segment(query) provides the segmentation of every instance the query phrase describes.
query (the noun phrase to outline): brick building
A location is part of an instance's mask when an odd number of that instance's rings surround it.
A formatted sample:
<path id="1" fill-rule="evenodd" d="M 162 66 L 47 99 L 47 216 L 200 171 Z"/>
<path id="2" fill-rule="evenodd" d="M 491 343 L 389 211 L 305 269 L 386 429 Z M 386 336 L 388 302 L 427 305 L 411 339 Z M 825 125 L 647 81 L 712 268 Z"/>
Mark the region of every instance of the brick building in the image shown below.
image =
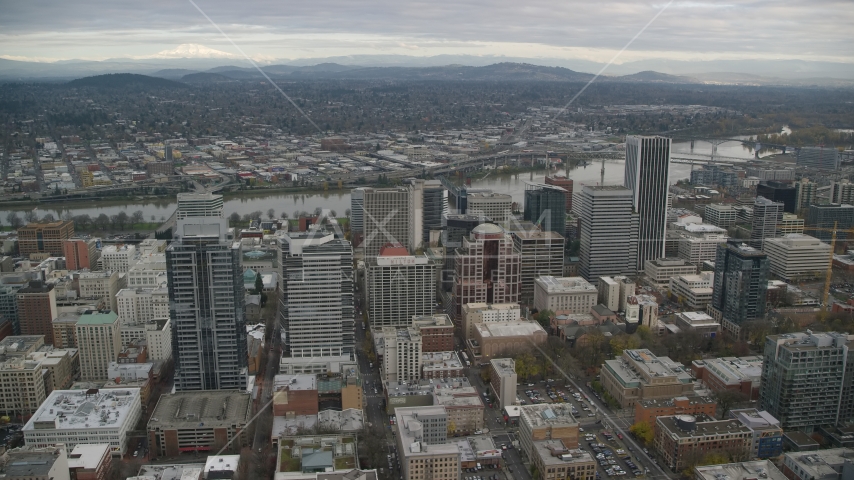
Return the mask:
<path id="1" fill-rule="evenodd" d="M 299 415 L 316 415 L 319 409 L 318 404 L 318 388 L 316 374 L 297 374 L 295 375 L 275 375 L 274 382 L 273 411 L 274 416 Z"/>
<path id="2" fill-rule="evenodd" d="M 19 253 L 26 258 L 35 253 L 46 253 L 56 256 L 62 256 L 64 253 L 63 245 L 64 241 L 74 236 L 74 223 L 71 221 L 54 221 L 56 222 L 38 223 L 31 223 L 17 230 L 18 235 Z"/>
<path id="3" fill-rule="evenodd" d="M 654 447 L 661 456 L 664 465 L 670 467 L 672 471 L 679 472 L 699 459 L 710 453 L 720 453 L 737 460 L 746 460 L 750 458 L 752 443 L 752 431 L 735 419 L 698 421 L 698 417 L 691 415 L 675 415 L 677 416 L 657 417 L 655 427 Z"/>
<path id="4" fill-rule="evenodd" d="M 634 423 L 642 421 L 646 422 L 651 426 L 655 426 L 656 418 L 662 416 L 685 415 L 699 415 L 703 414 L 713 417 L 716 412 L 717 404 L 715 400 L 711 398 L 692 395 L 658 400 L 654 399 L 646 400 L 642 400 L 635 403 L 635 410 Z"/>
<path id="5" fill-rule="evenodd" d="M 17 294 L 18 318 L 22 335 L 43 335 L 47 344 L 54 344 L 53 325 L 53 319 L 58 316 L 54 286 L 40 281 L 31 281 L 28 286 L 20 289 Z"/>

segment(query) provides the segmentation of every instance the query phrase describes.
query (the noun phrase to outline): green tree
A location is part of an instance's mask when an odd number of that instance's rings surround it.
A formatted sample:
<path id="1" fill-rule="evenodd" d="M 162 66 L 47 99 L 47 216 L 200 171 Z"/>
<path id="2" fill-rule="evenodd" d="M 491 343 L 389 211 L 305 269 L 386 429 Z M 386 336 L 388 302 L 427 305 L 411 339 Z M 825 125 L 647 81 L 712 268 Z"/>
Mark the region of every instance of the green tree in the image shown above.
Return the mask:
<path id="1" fill-rule="evenodd" d="M 631 426 L 629 429 L 630 432 L 645 445 L 650 445 L 654 438 L 654 432 L 652 426 L 648 422 L 644 421 L 639 421 Z"/>
<path id="2" fill-rule="evenodd" d="M 727 390 L 721 390 L 714 393 L 717 405 L 721 410 L 721 418 L 725 418 L 726 415 L 733 406 L 748 400 L 747 396 L 739 391 Z"/>
<path id="3" fill-rule="evenodd" d="M 254 285 L 256 294 L 260 294 L 263 292 L 263 288 L 264 286 L 262 277 L 260 273 L 256 273 L 256 275 Z"/>
<path id="4" fill-rule="evenodd" d="M 551 318 L 556 314 L 552 311 L 547 309 L 541 311 L 534 315 L 534 318 L 547 332 L 550 331 L 550 324 Z"/>

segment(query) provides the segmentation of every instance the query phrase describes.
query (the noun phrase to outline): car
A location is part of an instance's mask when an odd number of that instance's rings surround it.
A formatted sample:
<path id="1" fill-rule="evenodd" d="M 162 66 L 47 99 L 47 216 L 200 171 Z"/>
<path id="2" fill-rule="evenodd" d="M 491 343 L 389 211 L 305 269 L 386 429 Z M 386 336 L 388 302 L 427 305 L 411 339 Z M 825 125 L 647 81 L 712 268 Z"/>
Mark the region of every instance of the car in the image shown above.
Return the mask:
<path id="1" fill-rule="evenodd" d="M 512 473 L 513 472 L 513 468 L 509 466 L 508 467 L 508 471 Z"/>
<path id="2" fill-rule="evenodd" d="M 595 417 L 595 414 L 591 412 L 590 414 L 589 412 L 587 416 L 590 417 Z"/>
<path id="3" fill-rule="evenodd" d="M 134 451 L 133 456 L 134 457 L 138 457 L 139 453 L 138 449 L 137 451 Z"/>
<path id="4" fill-rule="evenodd" d="M 502 450 L 507 450 L 507 445 L 501 445 Z"/>
<path id="5" fill-rule="evenodd" d="M 622 434 L 620 433 L 618 433 L 617 436 L 621 441 L 624 438 Z"/>
<path id="6" fill-rule="evenodd" d="M 585 432 L 584 431 L 583 427 L 579 427 L 579 431 L 581 432 Z"/>

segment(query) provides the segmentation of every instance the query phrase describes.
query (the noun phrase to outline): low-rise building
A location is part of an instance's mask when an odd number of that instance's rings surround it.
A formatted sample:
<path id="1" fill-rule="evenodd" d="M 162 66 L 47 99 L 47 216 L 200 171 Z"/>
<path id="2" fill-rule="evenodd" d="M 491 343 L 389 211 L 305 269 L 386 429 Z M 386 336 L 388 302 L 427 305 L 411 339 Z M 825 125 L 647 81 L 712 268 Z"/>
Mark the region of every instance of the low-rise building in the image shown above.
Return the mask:
<path id="1" fill-rule="evenodd" d="M 697 265 L 689 262 L 682 258 L 660 258 L 658 259 L 645 261 L 644 273 L 648 280 L 652 283 L 659 286 L 667 285 L 672 277 L 684 275 L 691 275 L 697 273 Z"/>
<path id="2" fill-rule="evenodd" d="M 836 448 L 804 452 L 792 452 L 784 454 L 781 471 L 790 480 L 840 480 L 846 478 L 852 468 L 851 459 L 854 455 L 854 449 L 848 448 Z"/>
<path id="3" fill-rule="evenodd" d="M 81 480 L 107 480 L 112 472 L 112 458 L 110 445 L 105 443 L 97 444 L 77 444 L 68 455 L 68 466 L 72 479 Z"/>
<path id="4" fill-rule="evenodd" d="M 743 462 L 718 465 L 714 465 L 698 466 L 694 468 L 694 480 L 712 480 L 735 479 L 758 478 L 770 480 L 787 480 L 787 476 L 782 473 L 770 460 L 752 460 Z"/>
<path id="5" fill-rule="evenodd" d="M 597 304 L 598 289 L 581 277 L 565 277 L 541 276 L 534 279 L 533 306 L 539 311 L 549 310 L 558 314 L 588 313 L 593 306 Z"/>
<path id="6" fill-rule="evenodd" d="M 763 249 L 769 260 L 771 273 L 787 281 L 824 276 L 827 266 L 830 253 L 830 245 L 814 237 L 797 233 L 790 233 L 782 237 L 765 239 Z"/>
<path id="7" fill-rule="evenodd" d="M 734 418 L 752 431 L 752 443 L 751 458 L 758 458 L 762 459 L 771 458 L 775 458 L 782 454 L 783 450 L 783 431 L 778 420 L 765 411 L 759 411 L 755 408 L 732 410 L 729 413 L 730 418 Z"/>
<path id="8" fill-rule="evenodd" d="M 692 415 L 678 415 L 656 418 L 654 447 L 661 456 L 664 464 L 675 472 L 680 472 L 690 465 L 697 458 L 712 453 L 722 454 L 732 458 L 748 460 L 750 456 L 752 444 L 752 432 L 747 427 L 732 419 L 702 421 Z"/>
<path id="9" fill-rule="evenodd" d="M 79 443 L 109 443 L 113 456 L 121 456 L 127 453 L 127 438 L 130 431 L 134 430 L 142 412 L 139 388 L 118 388 L 106 390 L 56 390 L 51 393 L 22 429 L 26 444 L 38 447 L 47 447 L 61 443 L 72 449 Z"/>
<path id="10" fill-rule="evenodd" d="M 412 326 L 418 329 L 421 335 L 422 341 L 422 352 L 445 352 L 454 350 L 454 326 L 452 321 L 448 315 L 444 314 L 436 314 L 425 316 L 412 316 Z"/>
<path id="11" fill-rule="evenodd" d="M 464 340 L 468 340 L 474 337 L 474 325 L 482 323 L 493 322 L 518 321 L 521 317 L 521 308 L 519 304 L 515 303 L 488 304 L 484 303 L 470 303 L 462 306 L 462 328 Z"/>
<path id="12" fill-rule="evenodd" d="M 234 391 L 192 391 L 162 395 L 157 403 L 147 426 L 150 450 L 158 455 L 174 457 L 187 452 L 198 452 L 217 451 L 228 445 L 227 451 L 234 453 L 249 445 L 250 438 L 245 428 L 251 416 L 251 394 Z"/>
<path id="13" fill-rule="evenodd" d="M 508 406 L 516 403 L 517 374 L 515 370 L 515 362 L 510 358 L 498 358 L 490 360 L 490 385 L 492 390 L 498 399 L 498 406 L 502 409 Z"/>
<path id="14" fill-rule="evenodd" d="M 579 440 L 579 424 L 571 412 L 572 406 L 568 404 L 537 404 L 533 405 L 524 405 L 520 407 L 520 415 L 518 437 L 522 448 L 528 458 L 534 458 L 534 443 L 543 440 L 561 440 L 567 448 L 578 448 Z"/>
<path id="15" fill-rule="evenodd" d="M 439 389 L 438 388 L 433 390 L 433 405 L 445 407 L 448 417 L 448 427 L 449 433 L 466 435 L 482 430 L 484 426 L 485 405 L 477 392 L 455 392 L 455 390 Z"/>
<path id="16" fill-rule="evenodd" d="M 464 375 L 464 366 L 456 351 L 451 351 L 422 353 L 421 364 L 421 373 L 420 378 L 425 379 L 452 378 L 460 377 Z"/>
<path id="17" fill-rule="evenodd" d="M 651 426 L 655 426 L 655 419 L 660 416 L 667 416 L 680 415 L 684 414 L 697 416 L 704 415 L 711 417 L 715 415 L 717 407 L 717 403 L 715 399 L 706 396 L 692 395 L 686 396 L 681 396 L 670 399 L 659 399 L 641 400 L 635 403 L 634 410 L 634 423 L 645 422 Z"/>
<path id="18" fill-rule="evenodd" d="M 672 360 L 668 357 L 657 357 L 648 349 L 624 350 L 622 357 L 618 359 L 605 361 L 601 373 L 602 384 L 606 391 L 624 408 L 633 406 L 638 400 L 661 399 L 668 399 L 692 393 L 694 385 L 692 378 L 683 365 Z"/>
<path id="19" fill-rule="evenodd" d="M 704 310 L 712 300 L 714 276 L 714 272 L 702 272 L 699 274 L 671 277 L 669 287 L 671 295 L 676 296 L 677 300 L 682 303 L 688 308 L 695 310 Z"/>
<path id="20" fill-rule="evenodd" d="M 748 400 L 758 400 L 761 379 L 763 359 L 757 356 L 747 356 L 745 357 L 725 357 L 692 361 L 691 369 L 697 380 L 701 381 L 705 386 L 714 392 L 728 390 L 742 393 Z"/>
<path id="21" fill-rule="evenodd" d="M 71 480 L 69 468 L 69 463 L 64 446 L 35 447 L 28 445 L 23 447 L 10 450 L 0 457 L 0 478 L 7 480 Z"/>
<path id="22" fill-rule="evenodd" d="M 531 460 L 539 475 L 537 480 L 594 480 L 596 473 L 596 463 L 591 454 L 586 451 L 576 448 L 570 449 L 561 439 L 534 441 L 533 448 L 533 456 Z"/>
<path id="23" fill-rule="evenodd" d="M 509 321 L 507 322 L 491 322 L 476 324 L 474 330 L 474 338 L 468 342 L 470 352 L 476 359 L 484 361 L 493 358 L 514 353 L 523 350 L 529 350 L 532 344 L 541 345 L 545 343 L 548 335 L 539 323 L 532 321 Z"/>
<path id="24" fill-rule="evenodd" d="M 682 332 L 693 332 L 705 337 L 713 338 L 719 335 L 721 331 L 721 324 L 712 317 L 706 313 L 697 311 L 698 312 L 679 312 L 675 317 L 675 324 Z"/>
<path id="25" fill-rule="evenodd" d="M 459 479 L 461 468 L 461 454 L 457 444 L 447 439 L 448 425 L 447 413 L 444 407 L 428 407 L 398 408 L 395 412 L 396 421 L 394 427 L 396 431 L 397 451 L 400 457 L 401 473 L 404 480 L 448 479 L 453 480 Z"/>
<path id="26" fill-rule="evenodd" d="M 317 377 L 312 374 L 298 374 L 294 375 L 278 375 L 274 376 L 273 416 L 302 415 L 316 415 L 319 411 Z"/>

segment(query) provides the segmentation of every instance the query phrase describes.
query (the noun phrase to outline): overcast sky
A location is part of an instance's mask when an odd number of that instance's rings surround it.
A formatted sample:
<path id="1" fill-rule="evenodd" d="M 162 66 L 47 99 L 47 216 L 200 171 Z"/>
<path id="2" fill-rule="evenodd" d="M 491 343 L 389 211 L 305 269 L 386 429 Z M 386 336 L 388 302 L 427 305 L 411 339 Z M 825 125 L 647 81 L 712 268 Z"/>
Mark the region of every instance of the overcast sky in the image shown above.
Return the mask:
<path id="1" fill-rule="evenodd" d="M 258 60 L 287 59 L 366 54 L 399 54 L 424 56 L 450 54 L 564 58 L 607 62 L 665 6 L 668 0 L 497 0 L 487 1 L 325 0 L 303 1 L 259 0 L 195 0 L 201 9 L 249 55 Z M 808 59 L 854 63 L 854 2 L 850 0 L 733 0 L 705 1 L 675 0 L 619 58 L 617 63 L 654 58 L 681 60 L 726 59 Z M 197 54 L 198 47 L 178 47 L 189 44 L 203 46 L 201 55 L 240 54 L 187 0 L 0 0 L 0 57 L 21 60 L 100 59 L 121 57 L 184 56 L 187 49 Z"/>

